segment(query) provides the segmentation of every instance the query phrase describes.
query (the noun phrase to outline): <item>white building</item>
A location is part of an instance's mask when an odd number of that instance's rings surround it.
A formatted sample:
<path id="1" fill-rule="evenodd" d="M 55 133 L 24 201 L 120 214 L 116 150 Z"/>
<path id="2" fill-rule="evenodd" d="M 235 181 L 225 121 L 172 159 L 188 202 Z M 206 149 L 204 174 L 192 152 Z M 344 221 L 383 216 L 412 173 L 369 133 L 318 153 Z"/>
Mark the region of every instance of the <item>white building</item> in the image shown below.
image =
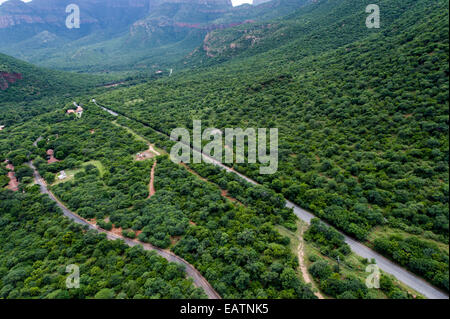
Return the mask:
<path id="1" fill-rule="evenodd" d="M 61 171 L 58 177 L 59 180 L 63 180 L 67 178 L 67 176 L 65 172 L 66 171 Z"/>

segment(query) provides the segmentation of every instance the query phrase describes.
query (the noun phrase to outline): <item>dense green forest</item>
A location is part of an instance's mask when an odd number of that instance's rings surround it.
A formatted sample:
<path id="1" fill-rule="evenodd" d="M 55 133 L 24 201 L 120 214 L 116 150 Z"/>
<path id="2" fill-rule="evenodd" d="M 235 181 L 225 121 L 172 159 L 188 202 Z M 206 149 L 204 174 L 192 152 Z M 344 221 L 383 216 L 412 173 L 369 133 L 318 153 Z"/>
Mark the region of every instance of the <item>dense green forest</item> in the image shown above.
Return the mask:
<path id="1" fill-rule="evenodd" d="M 62 299 L 75 298 L 79 299 L 90 298 L 108 299 L 115 298 L 121 299 L 130 298 L 142 299 L 147 298 L 206 298 L 201 289 L 194 287 L 191 280 L 186 279 L 184 269 L 176 264 L 170 263 L 153 253 L 146 252 L 140 247 L 129 248 L 123 241 L 108 241 L 104 235 L 98 235 L 92 231 L 86 232 L 82 227 L 67 220 L 53 202 L 46 196 L 40 195 L 38 186 L 32 186 L 23 194 L 0 190 L 0 298 L 19 299 L 35 298 Z M 80 289 L 66 289 L 66 267 L 73 264 L 80 267 Z"/>
<path id="2" fill-rule="evenodd" d="M 235 203 L 223 197 L 219 187 L 201 180 L 184 168 L 174 164 L 164 156 L 157 157 L 155 182 L 156 194 L 149 199 L 148 187 L 153 159 L 146 161 L 134 161 L 135 154 L 146 149 L 147 145 L 135 138 L 133 134 L 113 123 L 114 117 L 105 115 L 103 111 L 94 106 L 88 106 L 80 120 L 62 110 L 41 116 L 37 124 L 31 121 L 20 128 L 19 139 L 23 138 L 23 133 L 37 125 L 42 129 L 29 131 L 27 139 L 31 141 L 39 136 L 45 137 L 34 147 L 28 142 L 23 149 L 8 153 L 8 141 L 0 144 L 5 156 L 18 167 L 29 158 L 36 158 L 34 162 L 54 193 L 72 210 L 86 219 L 94 219 L 102 227 L 119 231 L 126 236 L 164 248 L 169 248 L 196 267 L 213 286 L 219 294 L 225 298 L 314 298 L 312 291 L 301 281 L 297 271 L 298 261 L 288 248 L 289 239 L 281 236 L 274 227 L 277 223 L 289 226 L 295 218 L 291 211 L 284 208 L 284 199 L 271 190 L 247 185 L 248 190 L 241 195 L 244 205 Z M 46 154 L 47 149 L 53 149 L 58 162 L 47 165 Z M 64 169 L 69 178 L 60 181 L 55 177 Z"/>
<path id="3" fill-rule="evenodd" d="M 21 149 L 8 153 L 6 140 L 0 143 L 2 151 L 16 166 L 22 189 L 26 190 L 31 202 L 36 202 L 37 187 L 25 186 L 31 182 L 32 171 L 22 164 L 30 158 L 36 158 L 34 162 L 56 195 L 74 211 L 84 218 L 95 220 L 99 226 L 107 230 L 119 230 L 123 235 L 164 248 L 170 249 L 196 267 L 223 297 L 230 298 L 314 298 L 310 290 L 300 280 L 297 272 L 298 262 L 289 248 L 290 240 L 278 232 L 274 226 L 282 225 L 288 229 L 296 230 L 296 219 L 290 210 L 286 209 L 283 197 L 268 188 L 252 185 L 214 166 L 205 164 L 191 165 L 194 170 L 210 182 L 203 181 L 182 167 L 174 164 L 164 156 L 142 162 L 133 161 L 135 153 L 146 149 L 146 144 L 136 139 L 131 132 L 114 124 L 116 119 L 95 107 L 88 107 L 80 120 L 62 110 L 40 116 L 37 121 L 25 123 L 13 138 L 12 144 L 24 141 Z M 320 229 L 319 224 L 314 223 L 304 238 L 323 245 L 322 253 L 334 259 L 339 255 L 343 263 L 350 249 L 342 242 L 342 235 L 330 228 Z M 358 278 L 344 278 L 338 288 L 320 288 L 331 296 L 341 298 L 369 298 L 368 290 Z M 154 160 L 158 161 L 155 180 L 156 194 L 148 200 L 149 173 Z M 119 287 L 102 287 L 100 296 L 130 298 L 131 294 L 123 294 Z M 60 162 L 49 164 L 44 160 L 48 148 L 53 149 Z M 68 298 L 67 292 L 60 289 L 48 298 Z M 57 175 L 62 169 L 68 174 L 68 178 L 58 182 Z M 140 132 L 146 129 L 141 125 L 135 123 L 129 126 Z M 159 297 L 178 298 L 186 295 L 163 294 Z M 70 297 L 93 297 L 88 293 L 82 292 Z M 219 188 L 230 190 L 226 196 L 234 201 L 223 197 Z M 395 286 L 397 297 L 408 297 Z M 32 142 L 38 136 L 45 137 L 33 147 Z M 8 298 L 31 296 L 8 294 Z M 11 213 L 12 209 L 8 204 L 4 212 Z M 59 210 L 52 207 L 52 214 L 59 214 Z M 148 131 L 149 135 L 157 139 L 154 131 Z M 131 121 L 122 119 L 120 124 L 125 125 Z M 173 283 L 158 282 L 164 287 Z M 33 209 L 24 206 L 23 211 L 28 212 Z M 142 293 L 135 298 L 148 297 Z M 164 148 L 162 139 L 157 145 Z M 42 292 L 35 292 L 35 296 L 42 296 Z M 41 216 L 43 222 L 49 217 Z M 22 203 L 22 198 L 14 203 Z M 319 240 L 324 235 L 327 240 Z M 144 289 L 150 285 L 146 282 Z M 13 196 L 11 192 L 4 193 Z"/>
<path id="4" fill-rule="evenodd" d="M 374 241 L 374 248 L 378 251 L 385 254 L 390 257 L 401 265 L 409 268 L 414 272 L 419 274 L 434 284 L 443 288 L 449 291 L 449 283 L 448 279 L 449 269 L 449 258 L 448 253 L 439 248 L 435 243 L 430 243 L 422 241 L 414 237 L 405 238 L 400 236 L 390 236 L 387 238 L 381 238 Z"/>
<path id="5" fill-rule="evenodd" d="M 150 75 L 146 72 L 124 72 L 115 74 L 99 75 L 72 73 L 51 70 L 34 66 L 30 64 L 5 55 L 0 53 L 0 125 L 8 127 L 34 118 L 35 116 L 65 107 L 67 103 L 84 95 L 90 96 L 106 92 L 114 89 L 115 85 L 128 86 L 157 79 L 156 75 Z"/>
<path id="6" fill-rule="evenodd" d="M 136 248 L 130 249 L 118 241 L 112 243 L 61 218 L 59 210 L 32 185 L 32 170 L 25 164 L 32 159 L 51 190 L 69 209 L 103 228 L 173 252 L 193 265 L 223 298 L 315 298 L 311 287 L 301 280 L 298 260 L 291 248 L 291 240 L 279 230 L 297 231 L 297 217 L 285 206 L 287 198 L 333 226 L 314 220 L 303 238 L 321 253 L 310 258 L 309 272 L 322 292 L 331 298 L 373 298 L 361 278 L 336 269 L 336 259 L 349 266 L 352 255 L 339 229 L 441 288 L 449 291 L 449 130 L 448 2 L 443 0 L 382 0 L 382 29 L 366 29 L 364 4 L 352 0 L 318 1 L 282 19 L 212 32 L 207 42 L 183 62 L 184 71 L 127 88 L 98 88 L 106 79 L 41 70 L 0 54 L 0 72 L 23 72 L 23 78 L 0 92 L 0 125 L 9 125 L 0 135 L 0 188 L 8 184 L 5 158 L 12 162 L 20 184 L 18 193 L 0 191 L 0 221 L 0 298 L 42 297 L 193 298 L 205 296 L 186 279 L 181 268 Z M 202 120 L 202 128 L 279 128 L 279 170 L 273 175 L 259 175 L 259 164 L 233 164 L 233 168 L 260 183 L 258 187 L 209 164 L 176 165 L 166 156 L 173 144 L 162 132 L 168 135 L 177 127 L 192 129 L 193 120 Z M 88 274 L 80 291 L 64 291 L 64 267 L 77 259 Z M 380 285 L 383 298 L 413 298 L 384 274 Z M 151 142 L 162 154 L 139 162 L 136 155 L 148 149 Z M 66 113 L 75 99 L 85 108 L 81 118 Z M 97 102 L 127 117 L 110 115 L 90 101 L 94 96 Z M 151 168 L 155 166 L 154 195 L 150 195 Z M 54 150 L 56 162 L 48 164 L 48 149 Z M 26 242 L 33 242 L 36 251 L 27 248 Z"/>
<path id="7" fill-rule="evenodd" d="M 333 225 L 360 240 L 365 240 L 375 226 L 384 225 L 439 242 L 448 243 L 448 11 L 448 2 L 411 1 L 399 3 L 395 1 L 383 1 L 391 9 L 386 11 L 384 28 L 362 34 L 363 22 L 358 24 L 359 32 L 350 36 L 343 29 L 339 37 L 332 33 L 317 40 L 312 29 L 307 47 L 315 50 L 304 49 L 305 39 L 293 40 L 275 49 L 244 57 L 237 56 L 229 62 L 182 74 L 150 84 L 113 92 L 97 97 L 101 103 L 168 134 L 177 126 L 192 128 L 192 119 L 201 119 L 204 127 L 215 127 L 222 129 L 228 127 L 278 127 L 280 131 L 280 166 L 277 175 L 260 176 L 257 165 L 234 165 L 234 168 L 313 212 Z M 353 13 L 335 17 L 327 23 L 329 28 L 348 19 L 348 24 L 355 20 Z M 337 14 L 342 9 L 347 10 L 352 1 L 342 1 L 332 13 Z M 318 48 L 323 41 L 336 44 L 327 46 L 322 51 Z M 448 289 L 448 274 L 441 282 L 440 286 Z M 408 264 L 411 270 L 422 273 Z M 292 20 L 299 18 L 293 14 Z"/>

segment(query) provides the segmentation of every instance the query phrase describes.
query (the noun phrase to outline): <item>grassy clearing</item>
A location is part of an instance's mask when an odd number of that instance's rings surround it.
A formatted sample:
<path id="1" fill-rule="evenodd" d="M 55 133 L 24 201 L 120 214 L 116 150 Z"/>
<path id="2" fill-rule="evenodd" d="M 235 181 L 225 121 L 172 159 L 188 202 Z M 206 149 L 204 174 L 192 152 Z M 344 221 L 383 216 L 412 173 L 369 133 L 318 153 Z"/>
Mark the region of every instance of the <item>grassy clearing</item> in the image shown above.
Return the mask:
<path id="1" fill-rule="evenodd" d="M 279 232 L 282 236 L 287 236 L 290 240 L 289 248 L 294 255 L 298 257 L 298 246 L 300 242 L 300 234 L 301 230 L 300 226 L 300 222 L 298 222 L 298 227 L 296 232 L 293 232 L 284 227 L 280 225 L 275 226 L 275 227 Z"/>
<path id="2" fill-rule="evenodd" d="M 105 172 L 106 172 L 104 167 L 102 163 L 101 162 L 97 160 L 92 160 L 94 161 L 85 162 L 87 163 L 82 164 L 82 167 L 84 167 L 88 165 L 93 165 L 99 170 L 101 178 L 103 176 Z"/>
<path id="3" fill-rule="evenodd" d="M 74 169 L 72 170 L 65 170 L 66 176 L 68 176 L 64 179 L 60 180 L 58 179 L 59 173 L 56 174 L 56 179 L 54 183 L 50 186 L 54 186 L 63 183 L 67 182 L 73 179 L 76 174 L 82 171 L 82 169 Z"/>
<path id="4" fill-rule="evenodd" d="M 81 163 L 81 168 L 74 169 L 70 170 L 65 170 L 65 172 L 67 176 L 65 179 L 61 180 L 58 179 L 59 173 L 56 174 L 56 179 L 54 183 L 50 186 L 54 186 L 63 183 L 67 182 L 73 179 L 76 174 L 80 172 L 88 165 L 93 165 L 99 170 L 100 174 L 100 176 L 103 176 L 105 172 L 105 168 L 101 162 L 96 160 L 91 160 L 93 161 L 86 162 L 82 164 Z"/>
<path id="5" fill-rule="evenodd" d="M 423 235 L 417 235 L 406 232 L 400 229 L 389 228 L 388 226 L 379 226 L 374 228 L 374 230 L 370 233 L 368 237 L 369 245 L 374 242 L 375 239 L 383 238 L 387 238 L 394 235 L 396 236 L 400 236 L 404 238 L 415 237 L 423 241 L 437 245 L 441 250 L 449 254 L 449 245 L 442 242 L 427 238 Z"/>
<path id="6" fill-rule="evenodd" d="M 142 99 L 135 99 L 133 100 L 132 100 L 125 102 L 125 106 L 132 106 L 138 103 L 144 102 L 144 100 Z"/>

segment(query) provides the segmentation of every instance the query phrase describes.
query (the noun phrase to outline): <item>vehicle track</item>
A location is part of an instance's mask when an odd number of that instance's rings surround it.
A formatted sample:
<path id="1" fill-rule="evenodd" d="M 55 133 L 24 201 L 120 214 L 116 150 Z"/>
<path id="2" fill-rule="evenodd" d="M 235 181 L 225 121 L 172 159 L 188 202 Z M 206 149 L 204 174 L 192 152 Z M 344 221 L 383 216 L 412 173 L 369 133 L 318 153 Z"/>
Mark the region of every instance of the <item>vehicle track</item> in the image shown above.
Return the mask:
<path id="1" fill-rule="evenodd" d="M 46 194 L 61 208 L 63 214 L 71 220 L 79 224 L 87 226 L 90 229 L 105 234 L 109 240 L 123 240 L 128 246 L 132 247 L 140 245 L 147 251 L 155 251 L 160 256 L 171 262 L 177 263 L 185 266 L 185 270 L 187 275 L 192 278 L 195 285 L 204 290 L 209 299 L 221 299 L 220 296 L 209 283 L 200 273 L 197 269 L 185 260 L 170 251 L 159 248 L 147 243 L 143 243 L 136 240 L 129 239 L 112 233 L 102 229 L 96 225 L 89 222 L 67 208 L 48 188 L 45 182 L 40 175 L 33 163 L 29 161 L 28 166 L 32 168 L 36 184 L 40 186 L 41 193 Z"/>
<path id="2" fill-rule="evenodd" d="M 385 272 L 391 274 L 403 283 L 426 297 L 430 299 L 449 299 L 449 294 L 437 288 L 423 279 L 407 270 L 361 243 L 340 231 L 344 237 L 346 242 L 354 253 L 369 260 L 375 260 L 378 267 Z M 257 182 L 246 176 L 223 164 L 211 157 L 194 148 L 190 145 L 188 145 L 193 152 L 201 153 L 204 160 L 227 171 L 237 175 L 246 181 L 254 185 L 259 185 Z M 293 209 L 294 214 L 299 218 L 309 224 L 316 216 L 290 201 L 286 200 L 286 207 Z M 152 127 L 146 123 L 128 116 L 120 112 L 111 110 L 107 107 L 98 104 L 98 102 L 93 98 L 92 101 L 95 105 L 112 114 L 113 112 L 117 116 L 122 116 L 128 119 L 139 123 L 170 139 L 167 134 Z M 324 222 L 325 224 L 329 225 L 328 223 Z"/>

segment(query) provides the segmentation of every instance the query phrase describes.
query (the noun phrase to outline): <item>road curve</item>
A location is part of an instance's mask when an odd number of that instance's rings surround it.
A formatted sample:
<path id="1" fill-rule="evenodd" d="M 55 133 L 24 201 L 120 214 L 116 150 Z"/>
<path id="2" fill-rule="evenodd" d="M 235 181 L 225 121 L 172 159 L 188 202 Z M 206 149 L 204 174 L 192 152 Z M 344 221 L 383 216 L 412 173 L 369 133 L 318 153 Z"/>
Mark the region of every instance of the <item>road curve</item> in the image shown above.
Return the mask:
<path id="1" fill-rule="evenodd" d="M 340 233 L 344 236 L 345 240 L 353 252 L 358 255 L 369 260 L 374 259 L 378 267 L 385 272 L 394 276 L 400 281 L 426 297 L 430 299 L 449 299 L 449 295 L 441 290 L 435 287 L 423 279 L 405 269 L 394 262 L 388 259 L 361 243 L 341 232 Z M 193 152 L 201 153 L 204 160 L 227 171 L 235 174 L 251 184 L 259 185 L 257 182 L 214 159 L 189 145 Z M 286 200 L 286 208 L 292 208 L 295 215 L 302 220 L 309 224 L 313 218 L 317 218 L 316 216 L 290 201 Z M 104 110 L 127 118 L 140 123 L 145 126 L 150 128 L 162 135 L 168 137 L 168 135 L 153 128 L 144 122 L 130 118 L 126 115 L 119 112 L 113 111 L 104 106 L 99 105 L 95 99 L 91 101 L 96 105 Z"/>
<path id="2" fill-rule="evenodd" d="M 40 175 L 33 163 L 29 161 L 28 166 L 33 169 L 35 182 L 40 186 L 41 193 L 46 194 L 60 207 L 64 215 L 76 223 L 87 226 L 89 229 L 97 231 L 97 232 L 106 234 L 108 240 L 123 240 L 128 246 L 132 247 L 140 245 L 147 251 L 155 251 L 160 256 L 171 262 L 177 263 L 184 266 L 186 274 L 193 279 L 194 284 L 198 287 L 203 289 L 209 299 L 221 299 L 220 296 L 209 283 L 200 273 L 197 269 L 196 269 L 184 259 L 167 250 L 161 249 L 150 244 L 144 243 L 117 235 L 102 229 L 97 226 L 90 223 L 73 212 L 68 209 L 47 187 L 45 182 Z"/>

